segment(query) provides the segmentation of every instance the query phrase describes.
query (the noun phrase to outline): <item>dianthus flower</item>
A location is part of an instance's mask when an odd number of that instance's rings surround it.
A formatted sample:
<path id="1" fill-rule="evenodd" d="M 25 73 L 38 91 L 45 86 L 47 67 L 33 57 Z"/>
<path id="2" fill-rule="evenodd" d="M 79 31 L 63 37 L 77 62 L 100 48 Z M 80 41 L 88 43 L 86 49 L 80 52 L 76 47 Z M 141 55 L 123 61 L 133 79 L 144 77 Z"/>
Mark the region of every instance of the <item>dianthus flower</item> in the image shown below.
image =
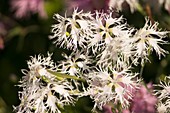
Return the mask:
<path id="1" fill-rule="evenodd" d="M 151 20 L 150 22 L 147 18 L 146 21 L 146 22 L 143 28 L 142 28 L 137 31 L 136 32 L 132 39 L 133 39 L 134 45 L 134 50 L 136 50 L 135 54 L 136 58 L 149 59 L 147 58 L 154 49 L 156 53 L 161 59 L 161 55 L 165 56 L 165 52 L 166 53 L 168 52 L 166 51 L 159 46 L 162 44 L 167 44 L 167 42 L 162 39 L 165 38 L 168 32 L 166 31 L 162 31 L 158 30 L 158 24 L 156 21 L 152 26 Z"/>
<path id="2" fill-rule="evenodd" d="M 89 47 L 90 46 L 92 46 L 94 48 L 99 48 L 100 51 L 100 47 L 104 47 L 106 44 L 106 46 L 112 43 L 112 40 L 114 40 L 114 38 L 126 38 L 125 35 L 128 37 L 129 36 L 128 32 L 129 33 L 128 29 L 126 25 L 126 23 L 124 23 L 124 21 L 123 17 L 115 18 L 112 17 L 112 12 L 109 13 L 111 14 L 101 13 L 97 11 L 95 13 L 95 17 L 91 22 L 92 26 L 94 30 L 94 34 L 91 36 L 93 36 L 91 40 L 90 41 Z"/>
<path id="3" fill-rule="evenodd" d="M 51 55 L 49 53 L 48 57 L 43 57 L 39 55 L 38 57 L 32 57 L 32 58 L 28 63 L 29 70 L 23 70 L 23 72 L 25 75 L 21 81 L 19 82 L 22 84 L 18 85 L 22 88 L 22 91 L 19 92 L 19 97 L 21 101 L 20 105 L 14 108 L 17 113 L 21 113 L 25 112 L 30 113 L 34 112 L 35 113 L 46 113 L 44 112 L 53 113 L 61 113 L 60 111 L 61 107 L 62 107 L 67 104 L 73 104 L 75 99 L 74 99 L 72 95 L 74 95 L 73 92 L 74 92 L 72 84 L 63 78 L 64 79 L 58 79 L 55 75 L 50 73 L 52 70 L 52 72 L 56 71 L 56 67 L 54 63 L 51 59 Z"/>
<path id="4" fill-rule="evenodd" d="M 105 13 L 101 13 L 96 11 L 95 14 L 95 19 L 94 17 L 91 23 L 93 28 L 93 30 L 94 34 L 92 36 L 89 42 L 88 48 L 91 49 L 94 54 L 98 53 L 97 58 L 99 58 L 98 63 L 100 64 L 107 65 L 116 61 L 117 61 L 118 57 L 122 56 L 126 58 L 127 60 L 130 59 L 132 52 L 132 44 L 130 38 L 132 37 L 132 33 L 133 29 L 129 27 L 122 16 L 117 18 L 113 18 L 112 16 L 112 12 L 110 12 L 110 14 Z"/>
<path id="5" fill-rule="evenodd" d="M 127 107 L 129 106 L 129 100 L 133 99 L 132 98 L 132 92 L 130 92 L 138 87 L 139 80 L 136 77 L 137 74 L 129 73 L 128 71 L 130 70 L 126 69 L 120 71 L 113 69 L 107 69 L 109 70 L 103 69 L 98 69 L 98 71 L 93 71 L 88 74 L 87 75 L 87 81 L 89 86 L 87 90 L 86 92 L 85 90 L 85 95 L 89 95 L 94 101 L 95 102 L 93 110 L 95 110 L 97 106 L 101 110 L 103 106 L 110 102 L 115 103 L 120 103 L 121 106 L 126 108 Z M 135 79 L 137 80 L 134 80 Z"/>
<path id="6" fill-rule="evenodd" d="M 88 55 L 81 52 L 77 52 L 79 51 L 75 52 L 72 52 L 69 56 L 65 54 L 63 54 L 63 55 L 65 59 L 59 62 L 58 67 L 58 71 L 59 69 L 62 73 L 66 73 L 70 75 L 76 76 L 80 76 L 84 71 L 88 71 L 90 67 L 89 68 L 88 64 L 91 64 L 90 58 L 87 57 L 89 57 Z"/>
<path id="7" fill-rule="evenodd" d="M 55 14 L 54 17 L 58 22 L 58 23 L 53 25 L 52 28 L 52 33 L 54 34 L 49 37 L 50 39 L 54 39 L 54 43 L 58 43 L 56 44 L 61 46 L 59 47 L 64 47 L 64 48 L 76 50 L 78 47 L 85 48 L 86 48 L 86 44 L 89 39 L 90 35 L 92 34 L 90 28 L 89 23 L 89 19 L 91 19 L 91 14 L 89 13 L 78 12 L 77 10 L 74 10 L 73 14 L 71 18 L 63 17 L 58 14 Z"/>

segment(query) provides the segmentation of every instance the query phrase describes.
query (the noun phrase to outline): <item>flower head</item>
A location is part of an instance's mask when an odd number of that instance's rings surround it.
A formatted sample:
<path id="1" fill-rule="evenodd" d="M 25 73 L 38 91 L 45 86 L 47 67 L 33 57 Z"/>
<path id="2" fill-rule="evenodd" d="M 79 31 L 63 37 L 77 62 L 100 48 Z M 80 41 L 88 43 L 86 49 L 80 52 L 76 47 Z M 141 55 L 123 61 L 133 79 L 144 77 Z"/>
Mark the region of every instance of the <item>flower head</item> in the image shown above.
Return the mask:
<path id="1" fill-rule="evenodd" d="M 124 19 L 121 17 L 117 18 L 113 18 L 112 16 L 112 12 L 109 13 L 111 14 L 101 13 L 97 11 L 96 10 L 95 15 L 96 15 L 92 22 L 91 21 L 92 26 L 95 31 L 93 35 L 93 37 L 90 41 L 89 47 L 90 46 L 104 46 L 106 44 L 110 44 L 112 40 L 116 37 L 117 37 L 121 38 L 122 36 L 127 30 L 124 30 L 127 28 L 125 23 L 123 23 Z"/>
<path id="2" fill-rule="evenodd" d="M 104 70 L 101 69 L 96 72 L 92 72 L 88 74 L 87 75 L 87 80 L 89 87 L 87 91 L 87 92 L 84 93 L 88 95 L 93 99 L 94 99 L 95 104 L 93 109 L 95 110 L 96 106 L 100 109 L 102 109 L 102 105 L 103 106 L 110 102 L 116 103 L 120 103 L 122 107 L 127 107 L 129 104 L 129 100 L 132 99 L 132 89 L 134 89 L 138 87 L 138 80 L 133 80 L 136 78 L 136 74 L 128 73 L 128 70 L 125 69 L 121 71 L 118 71 L 114 69 L 112 70 L 113 69 Z"/>
<path id="3" fill-rule="evenodd" d="M 15 107 L 15 111 L 18 113 L 25 112 L 32 113 L 30 112 L 41 113 L 47 112 L 52 113 L 61 113 L 60 111 L 61 107 L 62 107 L 67 104 L 73 104 L 75 99 L 74 99 L 72 95 L 74 95 L 74 88 L 71 83 L 70 83 L 65 79 L 60 80 L 56 78 L 56 76 L 48 71 L 48 70 L 53 71 L 57 71 L 56 67 L 54 63 L 51 59 L 51 55 L 49 53 L 48 57 L 43 57 L 39 55 L 37 59 L 37 57 L 31 57 L 33 58 L 29 61 L 28 62 L 29 71 L 25 70 L 23 70 L 23 72 L 25 75 L 21 81 L 20 80 L 21 84 L 19 85 L 23 90 L 19 92 L 19 97 L 21 101 L 21 103 L 19 106 Z"/>
<path id="4" fill-rule="evenodd" d="M 166 31 L 162 31 L 158 30 L 158 24 L 156 21 L 152 26 L 152 23 L 147 19 L 146 18 L 146 22 L 143 28 L 142 28 L 137 31 L 132 39 L 134 43 L 134 50 L 136 50 L 135 56 L 138 58 L 141 57 L 139 58 L 147 59 L 147 58 L 150 54 L 151 51 L 155 50 L 155 51 L 158 55 L 160 59 L 162 54 L 164 56 L 167 51 L 166 51 L 160 47 L 160 44 L 167 44 L 167 42 L 162 39 L 167 35 L 168 32 Z"/>
<path id="5" fill-rule="evenodd" d="M 53 42 L 58 44 L 56 45 L 60 45 L 60 47 L 64 47 L 64 48 L 76 50 L 78 47 L 85 48 L 86 48 L 86 44 L 91 34 L 91 31 L 89 25 L 89 19 L 91 19 L 92 18 L 90 13 L 84 13 L 81 11 L 79 12 L 76 10 L 75 9 L 71 18 L 63 17 L 57 14 L 53 16 L 58 22 L 58 23 L 53 25 L 52 31 L 53 35 L 52 35 L 48 38 L 56 40 Z"/>
<path id="6" fill-rule="evenodd" d="M 110 12 L 110 14 L 105 13 L 101 13 L 96 11 L 95 13 L 95 17 L 91 23 L 92 24 L 92 28 L 94 32 L 89 42 L 88 46 L 89 50 L 90 48 L 94 54 L 98 53 L 97 58 L 99 58 L 99 59 L 98 63 L 100 64 L 107 65 L 116 61 L 117 61 L 118 57 L 118 56 L 122 56 L 128 59 L 128 57 L 132 56 L 132 45 L 130 41 L 130 37 L 132 36 L 131 32 L 133 31 L 126 23 L 124 18 L 122 16 L 117 18 L 113 18 L 112 16 L 112 12 Z"/>
<path id="7" fill-rule="evenodd" d="M 63 53 L 63 55 L 65 59 L 65 60 L 60 61 L 58 67 L 58 71 L 59 69 L 62 73 L 66 73 L 73 76 L 80 76 L 84 71 L 88 71 L 90 67 L 89 68 L 88 64 L 91 64 L 91 60 L 88 55 L 82 52 L 76 51 L 77 52 L 72 52 L 68 57 L 67 55 Z"/>

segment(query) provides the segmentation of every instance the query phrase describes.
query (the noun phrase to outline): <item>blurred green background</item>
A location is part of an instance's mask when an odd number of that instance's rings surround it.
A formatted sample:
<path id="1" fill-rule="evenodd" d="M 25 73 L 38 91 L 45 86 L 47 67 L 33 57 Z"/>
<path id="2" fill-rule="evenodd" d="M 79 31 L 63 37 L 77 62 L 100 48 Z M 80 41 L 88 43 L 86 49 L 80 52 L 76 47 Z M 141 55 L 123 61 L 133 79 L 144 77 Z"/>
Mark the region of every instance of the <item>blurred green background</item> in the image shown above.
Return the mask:
<path id="1" fill-rule="evenodd" d="M 16 106 L 19 105 L 18 92 L 18 87 L 16 86 L 23 75 L 21 72 L 21 69 L 27 69 L 27 63 L 26 61 L 30 59 L 30 56 L 41 54 L 46 55 L 47 51 L 53 53 L 53 58 L 55 62 L 61 59 L 61 54 L 64 50 L 56 47 L 52 43 L 48 38 L 50 34 L 51 26 L 55 21 L 52 18 L 53 14 L 56 13 L 64 14 L 64 13 L 68 6 L 64 2 L 64 0 L 45 0 L 45 11 L 47 12 L 48 18 L 40 18 L 37 14 L 33 14 L 29 17 L 23 18 L 16 18 L 14 13 L 11 9 L 10 0 L 0 0 L 0 45 L 3 46 L 0 50 L 0 113 L 12 113 L 12 105 Z M 132 14 L 127 6 L 120 14 L 123 14 L 129 24 L 135 27 L 139 28 L 144 25 L 145 16 L 149 16 L 155 21 L 159 21 L 161 30 L 170 30 L 170 14 L 162 7 L 158 7 L 158 4 L 153 1 L 155 0 L 141 0 L 141 5 L 143 9 L 144 14 L 139 11 L 136 11 Z M 148 82 L 152 81 L 154 83 L 158 81 L 158 79 L 170 74 L 170 54 L 160 60 L 157 57 L 154 52 L 150 57 L 151 63 L 147 63 L 145 67 L 143 76 L 145 81 Z M 78 107 L 66 107 L 67 109 L 66 113 L 72 113 L 89 112 L 93 104 L 89 98 L 80 99 L 76 106 Z M 162 47 L 169 51 L 170 51 L 170 45 L 166 45 Z M 152 11 L 150 16 L 149 11 Z M 168 36 L 166 40 L 169 40 Z M 86 108 L 87 105 L 90 108 Z M 5 33 L 3 31 L 5 28 Z M 81 109 L 79 110 L 75 108 Z"/>

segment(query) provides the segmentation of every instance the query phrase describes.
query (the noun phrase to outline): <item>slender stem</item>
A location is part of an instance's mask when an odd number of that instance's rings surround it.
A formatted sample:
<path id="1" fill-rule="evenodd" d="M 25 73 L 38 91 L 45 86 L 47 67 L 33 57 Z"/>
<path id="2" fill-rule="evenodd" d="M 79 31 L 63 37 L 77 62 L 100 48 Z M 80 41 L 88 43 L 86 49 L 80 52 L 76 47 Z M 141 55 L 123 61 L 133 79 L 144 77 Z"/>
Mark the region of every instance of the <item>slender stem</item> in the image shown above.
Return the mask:
<path id="1" fill-rule="evenodd" d="M 145 65 L 145 62 L 140 66 L 142 66 L 140 70 L 140 79 L 142 76 Z"/>
<path id="2" fill-rule="evenodd" d="M 137 9 L 141 14 L 145 16 L 146 14 L 146 13 L 143 8 L 140 4 L 137 4 Z"/>
<path id="3" fill-rule="evenodd" d="M 143 72 L 146 62 L 144 59 L 141 59 L 145 61 L 142 61 L 141 67 L 142 66 L 140 70 L 140 77 L 142 77 Z M 150 56 L 151 52 L 151 46 L 149 46 L 148 52 L 148 56 Z"/>
<path id="4" fill-rule="evenodd" d="M 140 72 L 140 79 L 142 76 L 143 72 L 146 62 L 144 61 L 142 65 L 140 66 L 142 66 Z M 146 83 L 143 81 L 142 82 L 143 84 L 147 90 L 147 91 L 151 93 L 149 88 L 148 88 Z M 150 56 L 151 52 L 151 46 L 149 46 L 148 52 L 148 56 Z"/>
<path id="5" fill-rule="evenodd" d="M 47 70 L 49 73 L 55 75 L 58 80 L 62 80 L 66 78 L 68 79 L 72 79 L 82 81 L 86 81 L 82 78 L 76 77 L 77 76 L 72 76 L 67 74 L 56 72 L 50 71 L 52 70 Z"/>

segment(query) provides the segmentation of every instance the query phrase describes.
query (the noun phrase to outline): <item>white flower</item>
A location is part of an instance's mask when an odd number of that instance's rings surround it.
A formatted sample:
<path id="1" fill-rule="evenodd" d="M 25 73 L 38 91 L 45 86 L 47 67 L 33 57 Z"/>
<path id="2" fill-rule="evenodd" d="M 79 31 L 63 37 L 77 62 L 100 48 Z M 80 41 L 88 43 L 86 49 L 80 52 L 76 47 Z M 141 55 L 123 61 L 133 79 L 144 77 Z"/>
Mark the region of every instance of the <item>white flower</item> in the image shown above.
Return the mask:
<path id="1" fill-rule="evenodd" d="M 82 10 L 81 12 L 77 12 L 77 10 L 74 10 L 74 11 L 71 18 L 63 17 L 58 14 L 55 14 L 54 17 L 58 22 L 57 24 L 52 25 L 52 31 L 53 35 L 48 38 L 56 40 L 53 42 L 58 44 L 56 45 L 60 45 L 60 47 L 63 47 L 68 49 L 72 49 L 76 50 L 78 47 L 85 48 L 86 48 L 86 44 L 91 34 L 91 31 L 89 25 L 89 20 L 92 18 L 90 13 L 82 13 Z"/>
<path id="2" fill-rule="evenodd" d="M 128 63 L 129 61 L 129 59 L 133 59 L 132 56 L 133 55 L 132 46 L 131 42 L 129 40 L 131 39 L 127 40 L 121 40 L 121 38 L 116 38 L 114 39 L 110 42 L 111 44 L 107 46 L 106 47 L 101 53 L 102 54 L 98 54 L 99 61 L 98 59 L 97 64 L 102 65 L 104 66 L 102 67 L 107 67 L 108 65 L 112 65 L 117 63 L 119 59 L 123 60 L 125 62 L 123 63 Z"/>
<path id="3" fill-rule="evenodd" d="M 59 80 L 55 77 L 58 75 L 54 75 L 47 70 L 53 71 L 57 71 L 57 69 L 54 63 L 51 59 L 51 55 L 49 54 L 48 53 L 48 57 L 43 57 L 39 55 L 38 54 L 38 58 L 36 57 L 32 57 L 30 61 L 28 61 L 29 70 L 28 71 L 24 70 L 23 72 L 25 75 L 21 81 L 19 82 L 22 84 L 18 85 L 22 88 L 22 91 L 19 92 L 19 97 L 21 101 L 21 103 L 19 106 L 15 107 L 15 111 L 18 113 L 24 113 L 22 112 L 33 113 L 31 112 L 38 113 L 46 113 L 44 112 L 53 113 L 61 113 L 60 110 L 61 109 L 57 106 L 62 106 L 62 107 L 67 104 L 73 104 L 75 99 L 74 100 L 73 95 L 77 95 L 79 94 L 76 89 L 76 94 L 74 92 L 75 88 L 71 85 L 73 84 L 69 82 L 65 79 Z M 58 96 L 55 95 L 58 94 Z"/>
<path id="4" fill-rule="evenodd" d="M 112 69 L 104 70 L 106 69 L 101 69 L 96 72 L 92 72 L 88 74 L 87 75 L 87 80 L 89 87 L 85 94 L 89 95 L 92 99 L 94 99 L 95 104 L 93 109 L 95 110 L 96 106 L 100 109 L 102 109 L 102 106 L 106 104 L 107 103 L 111 102 L 115 103 L 120 102 L 120 103 L 122 107 L 126 107 L 129 105 L 129 101 L 132 97 L 132 89 L 135 90 L 138 86 L 138 80 L 134 80 L 136 76 L 136 74 L 128 73 L 128 69 L 127 71 L 126 69 L 119 72 L 119 71 Z"/>
<path id="5" fill-rule="evenodd" d="M 65 60 L 59 62 L 58 69 L 59 70 L 63 73 L 67 73 L 67 74 L 75 76 L 79 76 L 81 75 L 80 73 L 84 71 L 88 71 L 89 69 L 88 63 L 89 64 L 91 63 L 90 60 L 89 56 L 86 54 L 85 54 L 82 52 L 76 51 L 78 52 L 73 52 L 68 56 L 65 54 L 63 54 L 63 55 L 65 59 Z"/>
<path id="6" fill-rule="evenodd" d="M 134 44 L 134 48 L 136 51 L 135 57 L 136 56 L 137 58 L 141 57 L 139 58 L 147 59 L 147 58 L 151 51 L 155 50 L 155 51 L 158 55 L 160 59 L 161 55 L 165 56 L 165 52 L 166 53 L 168 52 L 166 51 L 160 47 L 160 44 L 167 44 L 167 42 L 162 39 L 166 36 L 166 34 L 169 32 L 163 31 L 158 30 L 158 24 L 156 21 L 152 26 L 152 23 L 148 20 L 150 19 L 146 19 L 146 22 L 143 28 L 139 29 L 134 36 L 132 40 L 133 40 Z"/>
<path id="7" fill-rule="evenodd" d="M 109 5 L 109 7 L 118 8 L 120 10 L 122 10 L 122 5 L 124 2 L 128 3 L 129 6 L 132 13 L 137 9 L 139 3 L 138 2 L 140 1 L 136 0 L 110 0 Z"/>
<path id="8" fill-rule="evenodd" d="M 47 69 L 53 71 L 55 71 L 57 69 L 55 64 L 51 58 L 52 54 L 49 54 L 49 52 L 47 57 L 46 57 L 39 55 L 36 57 L 32 57 L 30 58 L 32 59 L 27 62 L 29 70 L 29 79 L 30 79 L 40 76 L 45 76 L 49 78 L 53 78 L 54 76 L 47 72 Z M 23 73 L 27 75 L 28 73 L 28 71 L 23 70 Z"/>
<path id="9" fill-rule="evenodd" d="M 94 53 L 97 52 L 97 48 L 100 51 L 102 49 L 106 46 L 112 43 L 112 40 L 117 37 L 119 37 L 119 38 L 126 34 L 127 34 L 128 30 L 124 30 L 127 29 L 126 23 L 123 23 L 124 19 L 121 17 L 117 18 L 113 18 L 112 16 L 112 12 L 111 11 L 109 15 L 104 13 L 100 13 L 96 11 L 95 16 L 96 14 L 96 16 L 92 22 L 91 23 L 94 30 L 94 34 L 91 36 L 93 36 L 90 40 L 89 47 L 92 47 L 92 49 Z M 128 35 L 127 36 L 128 38 Z"/>
<path id="10" fill-rule="evenodd" d="M 111 64 L 113 64 L 117 61 L 118 57 L 123 56 L 128 61 L 133 55 L 132 47 L 132 43 L 130 39 L 132 36 L 133 29 L 129 27 L 128 26 L 126 23 L 124 18 L 123 17 L 115 18 L 112 17 L 112 11 L 109 15 L 105 13 L 101 13 L 96 11 L 95 16 L 96 14 L 96 16 L 92 22 L 93 23 L 91 23 L 94 30 L 94 34 L 90 40 L 88 46 L 89 50 L 92 50 L 93 54 L 97 54 L 97 59 L 98 59 L 97 63 L 99 64 L 103 64 L 103 66 L 107 66 Z"/>

